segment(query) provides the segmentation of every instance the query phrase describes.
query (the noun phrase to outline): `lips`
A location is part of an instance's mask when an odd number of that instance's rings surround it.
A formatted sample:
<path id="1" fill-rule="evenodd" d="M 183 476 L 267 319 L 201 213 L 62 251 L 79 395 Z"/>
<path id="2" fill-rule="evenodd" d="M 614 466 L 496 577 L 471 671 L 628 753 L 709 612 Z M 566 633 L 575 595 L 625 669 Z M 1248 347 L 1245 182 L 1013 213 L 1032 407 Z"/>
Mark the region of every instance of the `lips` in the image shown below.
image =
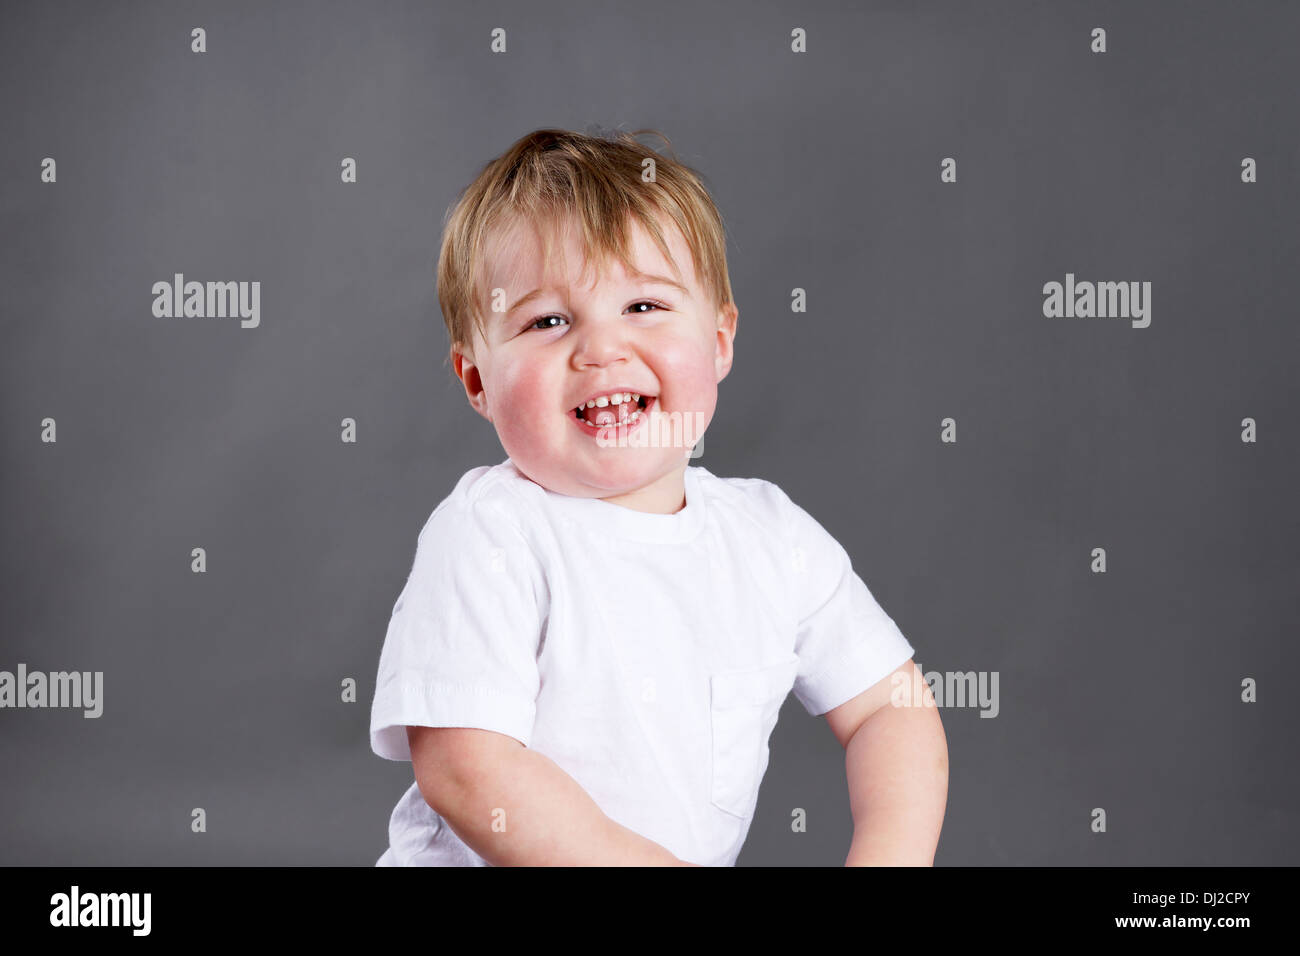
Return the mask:
<path id="1" fill-rule="evenodd" d="M 611 403 L 601 406 L 590 406 L 584 404 L 574 409 L 573 413 L 577 419 L 595 426 L 611 426 L 632 418 L 638 412 L 643 413 L 654 397 L 641 395 L 638 400 L 630 400 L 617 404 Z"/>
<path id="2" fill-rule="evenodd" d="M 609 405 L 602 408 L 583 408 L 585 412 L 594 414 L 600 411 L 602 420 L 595 425 L 589 420 L 578 415 L 575 408 L 572 418 L 574 426 L 590 437 L 597 437 L 603 435 L 610 437 L 617 434 L 630 434 L 647 422 L 651 411 L 657 407 L 657 396 L 642 396 L 640 402 L 627 402 L 620 411 L 626 411 L 626 417 L 618 420 L 612 420 L 612 410 Z"/>

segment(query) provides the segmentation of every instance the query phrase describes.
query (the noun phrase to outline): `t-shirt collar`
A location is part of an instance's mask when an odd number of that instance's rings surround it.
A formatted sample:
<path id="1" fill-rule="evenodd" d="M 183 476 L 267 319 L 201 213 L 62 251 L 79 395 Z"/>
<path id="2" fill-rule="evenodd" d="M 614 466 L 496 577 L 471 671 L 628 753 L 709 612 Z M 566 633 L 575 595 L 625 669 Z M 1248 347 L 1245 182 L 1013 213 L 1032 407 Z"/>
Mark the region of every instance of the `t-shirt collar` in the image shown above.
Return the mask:
<path id="1" fill-rule="evenodd" d="M 593 533 L 641 541 L 658 542 L 685 541 L 695 536 L 703 525 L 706 508 L 700 477 L 701 467 L 687 465 L 683 475 L 686 504 L 681 510 L 673 514 L 660 514 L 638 511 L 600 499 L 564 495 L 536 485 L 547 506 L 573 523 Z M 508 457 L 503 463 L 519 473 Z"/>

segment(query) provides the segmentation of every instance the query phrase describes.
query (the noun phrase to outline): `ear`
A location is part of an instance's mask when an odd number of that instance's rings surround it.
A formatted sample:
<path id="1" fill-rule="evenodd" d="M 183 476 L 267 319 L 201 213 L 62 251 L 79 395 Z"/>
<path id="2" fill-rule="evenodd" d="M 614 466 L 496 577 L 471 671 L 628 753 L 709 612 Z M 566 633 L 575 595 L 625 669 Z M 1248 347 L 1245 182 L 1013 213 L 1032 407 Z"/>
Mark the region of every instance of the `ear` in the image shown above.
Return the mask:
<path id="1" fill-rule="evenodd" d="M 472 355 L 465 346 L 453 343 L 450 352 L 450 361 L 455 374 L 462 384 L 471 407 L 487 420 L 492 421 L 491 413 L 478 368 L 474 363 Z"/>
<path id="2" fill-rule="evenodd" d="M 716 322 L 716 336 L 715 369 L 718 383 L 722 381 L 730 371 L 734 356 L 734 339 L 737 331 L 738 319 L 738 307 L 733 303 L 728 303 L 719 310 Z"/>

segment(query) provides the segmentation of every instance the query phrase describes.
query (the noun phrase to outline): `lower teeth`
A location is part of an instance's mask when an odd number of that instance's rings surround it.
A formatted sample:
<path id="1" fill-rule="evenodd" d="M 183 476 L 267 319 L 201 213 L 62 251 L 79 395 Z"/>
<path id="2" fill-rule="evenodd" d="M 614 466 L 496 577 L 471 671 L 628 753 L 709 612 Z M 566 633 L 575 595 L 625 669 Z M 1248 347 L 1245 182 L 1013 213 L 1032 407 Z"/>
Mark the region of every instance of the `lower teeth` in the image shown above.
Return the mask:
<path id="1" fill-rule="evenodd" d="M 627 403 L 632 409 L 630 414 L 616 421 L 606 422 L 596 422 L 580 416 L 578 420 L 594 430 L 605 428 L 615 428 L 620 426 L 633 424 L 641 417 L 643 410 L 639 403 Z M 587 410 L 594 413 L 596 409 Z M 610 413 L 614 412 L 611 407 Z"/>
<path id="2" fill-rule="evenodd" d="M 605 423 L 601 424 L 592 422 L 586 419 L 580 419 L 583 423 L 594 429 L 605 428 L 613 428 L 622 425 L 630 425 L 636 422 L 642 414 L 639 409 L 627 417 L 615 422 Z"/>

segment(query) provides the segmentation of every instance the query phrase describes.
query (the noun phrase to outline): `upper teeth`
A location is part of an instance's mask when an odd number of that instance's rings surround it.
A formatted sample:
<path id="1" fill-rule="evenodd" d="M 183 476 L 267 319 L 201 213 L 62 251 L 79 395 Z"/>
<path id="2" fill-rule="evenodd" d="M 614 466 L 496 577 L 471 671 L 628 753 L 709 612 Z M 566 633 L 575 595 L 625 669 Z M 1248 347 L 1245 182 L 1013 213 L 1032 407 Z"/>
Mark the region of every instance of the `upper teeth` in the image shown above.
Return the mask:
<path id="1" fill-rule="evenodd" d="M 607 396 L 601 396 L 595 399 L 590 400 L 585 403 L 585 407 L 589 408 L 594 407 L 605 407 L 612 404 L 615 405 L 630 401 L 640 401 L 640 395 L 632 393 L 613 393 Z"/>

